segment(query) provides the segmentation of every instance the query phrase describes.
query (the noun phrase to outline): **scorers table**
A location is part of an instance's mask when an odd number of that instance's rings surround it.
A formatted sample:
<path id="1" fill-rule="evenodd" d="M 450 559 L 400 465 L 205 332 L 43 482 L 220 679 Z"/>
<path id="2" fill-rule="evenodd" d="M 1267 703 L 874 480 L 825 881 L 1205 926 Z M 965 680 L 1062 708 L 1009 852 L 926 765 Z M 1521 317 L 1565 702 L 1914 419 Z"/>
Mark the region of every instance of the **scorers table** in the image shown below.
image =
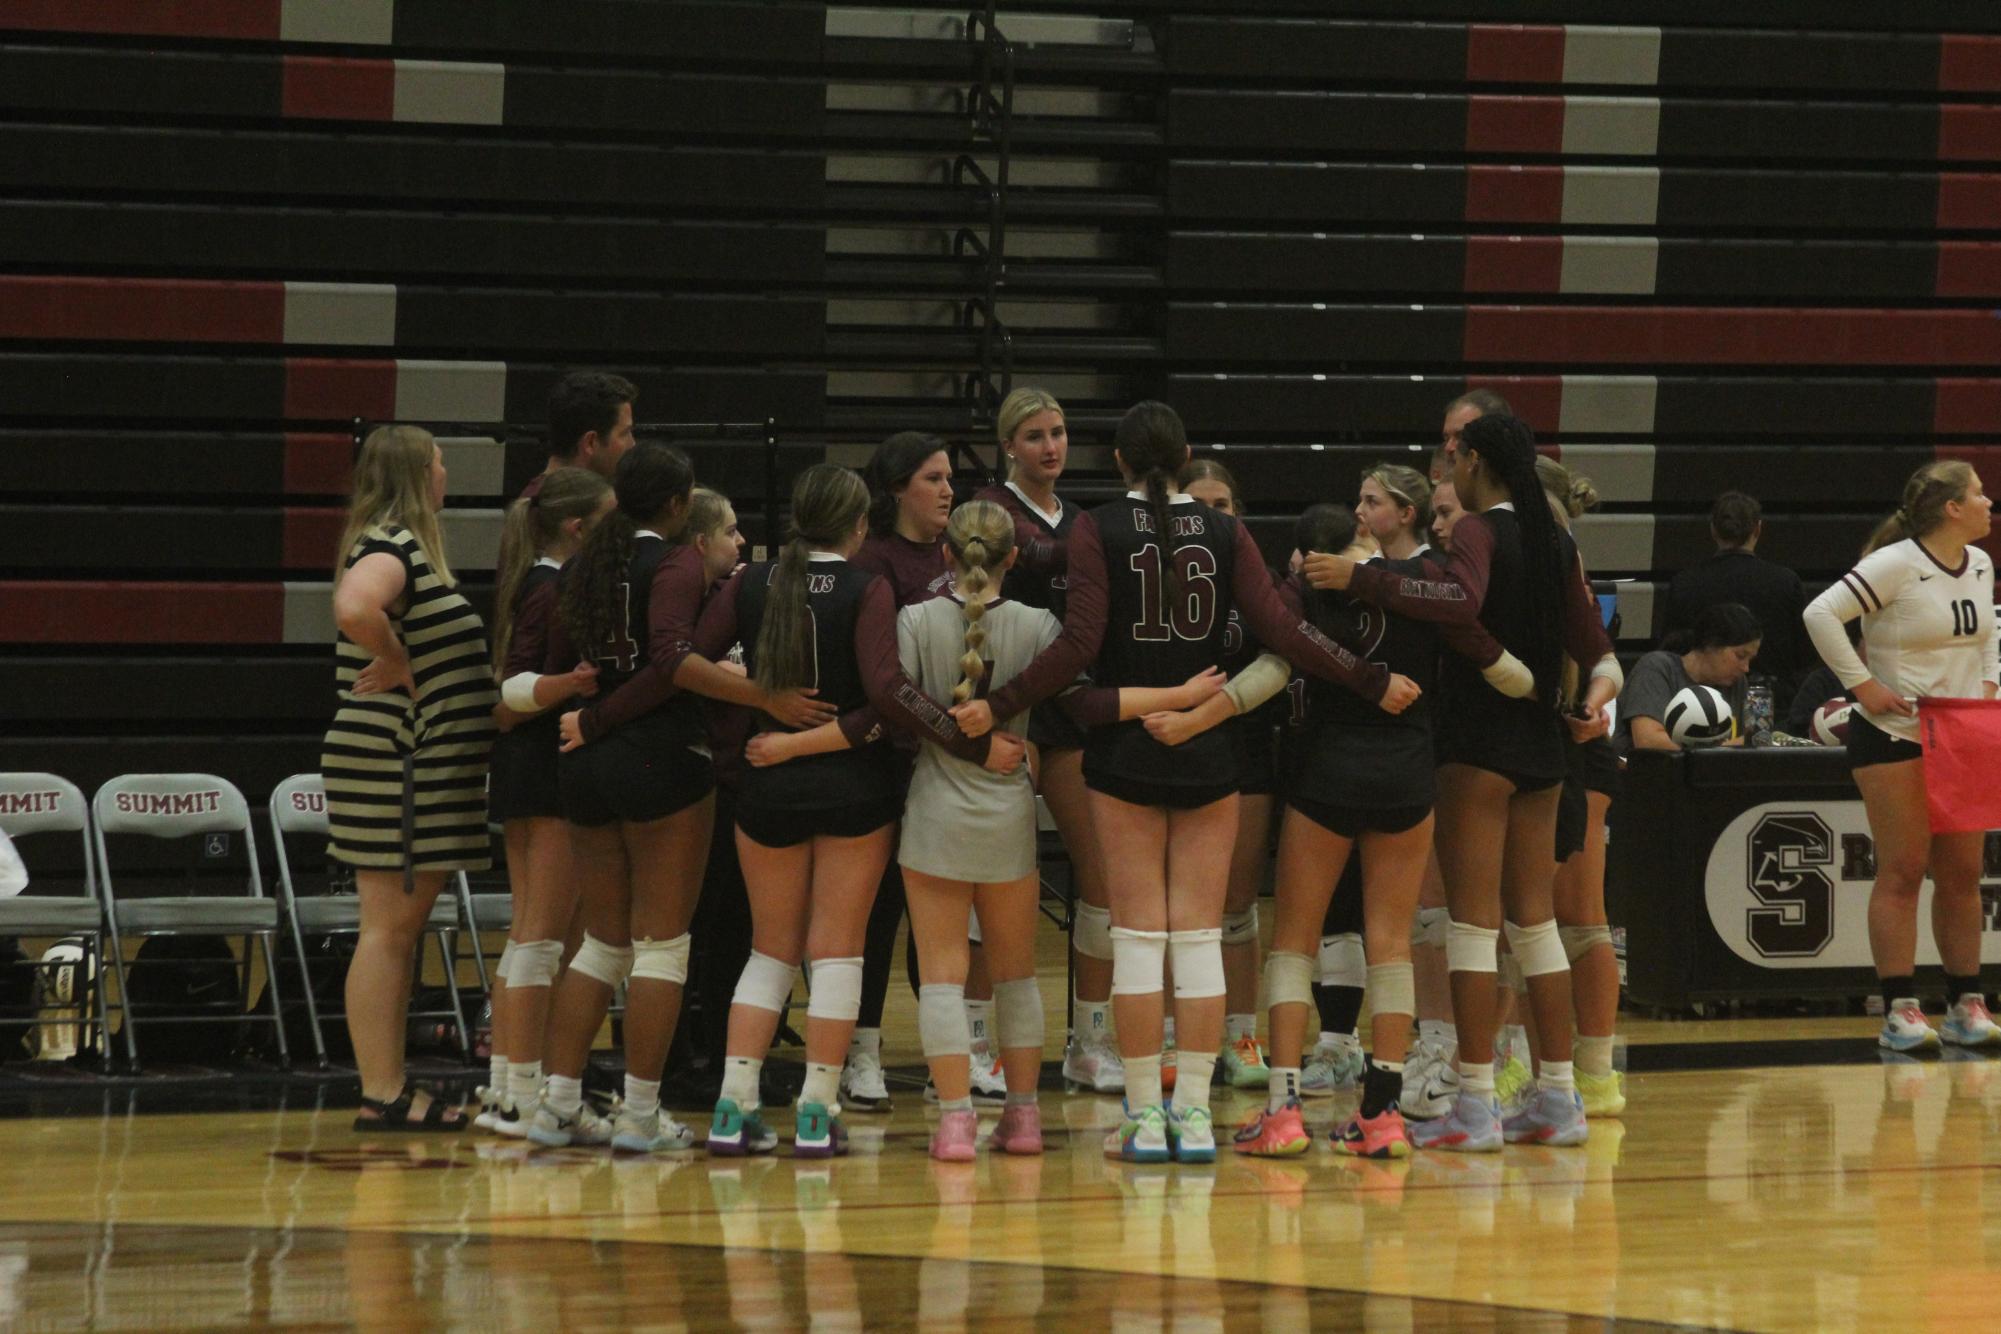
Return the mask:
<path id="1" fill-rule="evenodd" d="M 1609 919 L 1626 930 L 1627 994 L 1641 1005 L 1680 1010 L 1693 1002 L 1867 996 L 1876 990 L 1865 917 L 1875 862 L 1864 809 L 1839 748 L 1787 747 L 1636 753 L 1626 768 L 1623 792 L 1610 812 L 1606 893 Z M 1984 959 L 2001 958 L 2001 834 L 1988 833 L 1983 872 Z M 1930 925 L 1930 881 L 1926 881 L 1918 909 L 1920 992 L 1935 990 L 1939 960 Z"/>

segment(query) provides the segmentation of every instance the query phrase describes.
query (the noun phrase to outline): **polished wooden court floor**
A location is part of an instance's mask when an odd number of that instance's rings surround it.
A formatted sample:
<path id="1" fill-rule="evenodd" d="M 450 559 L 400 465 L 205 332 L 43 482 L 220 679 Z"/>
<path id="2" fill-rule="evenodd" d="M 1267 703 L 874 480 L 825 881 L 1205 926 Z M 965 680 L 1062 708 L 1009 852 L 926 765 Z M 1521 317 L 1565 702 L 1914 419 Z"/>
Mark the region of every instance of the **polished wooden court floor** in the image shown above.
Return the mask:
<path id="1" fill-rule="evenodd" d="M 257 1327 L 542 1330 L 644 1328 L 1525 1329 L 1668 1325 L 1763 1330 L 1992 1328 L 2000 1321 L 2001 1061 L 1878 1061 L 1847 1022 L 1835 1034 L 1864 1049 L 1858 1063 L 1633 1073 L 1625 1120 L 1595 1123 L 1588 1147 L 1362 1164 L 1317 1148 L 1303 1161 L 1132 1168 L 1102 1158 L 1111 1099 L 1045 1094 L 1046 1154 L 944 1166 L 924 1154 L 929 1116 L 913 1084 L 902 1086 L 892 1115 L 854 1118 L 853 1156 L 818 1165 L 777 1157 L 720 1166 L 692 1154 L 634 1161 L 471 1136 L 357 1136 L 333 1086 L 286 1090 L 273 1110 L 157 1114 L 123 1108 L 10 1120 L 0 1213 L 0 1328 Z M 1348 1106 L 1338 1100 L 1311 1107 L 1320 1127 Z M 1246 1095 L 1225 1095 L 1219 1113 L 1248 1109 Z M 1704 1026 L 1676 1026 L 1684 1044 Z"/>

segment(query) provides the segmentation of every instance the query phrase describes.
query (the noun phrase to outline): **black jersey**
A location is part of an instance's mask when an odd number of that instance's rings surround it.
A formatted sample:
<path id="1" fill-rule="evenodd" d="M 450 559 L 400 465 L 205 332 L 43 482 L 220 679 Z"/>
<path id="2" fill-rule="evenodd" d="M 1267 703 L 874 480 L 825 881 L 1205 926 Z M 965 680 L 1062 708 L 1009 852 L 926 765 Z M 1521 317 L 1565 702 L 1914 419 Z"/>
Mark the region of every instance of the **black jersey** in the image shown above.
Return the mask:
<path id="1" fill-rule="evenodd" d="M 1435 798 L 1435 761 L 1432 748 L 1433 691 L 1440 673 L 1441 636 L 1435 625 L 1390 613 L 1338 593 L 1312 590 L 1296 575 L 1285 586 L 1286 605 L 1314 612 L 1309 618 L 1323 634 L 1362 649 L 1370 660 L 1415 681 L 1423 692 L 1407 710 L 1393 715 L 1361 700 L 1350 691 L 1315 678 L 1297 677 L 1288 686 L 1289 718 L 1283 731 L 1281 769 L 1286 792 L 1312 801 L 1368 809 L 1429 806 Z M 1422 578 L 1435 572 L 1426 562 L 1412 558 L 1377 562 L 1390 571 Z"/>
<path id="2" fill-rule="evenodd" d="M 1026 606 L 1047 609 L 1060 621 L 1063 617 L 1068 586 L 1064 549 L 1080 511 L 1073 505 L 1062 504 L 1054 524 L 1010 486 L 1000 485 L 983 489 L 973 498 L 998 503 L 1013 517 L 1016 533 L 1017 561 L 1004 577 L 1002 595 Z"/>
<path id="3" fill-rule="evenodd" d="M 675 746 L 706 731 L 699 697 L 674 687 L 673 675 L 691 648 L 694 624 L 700 610 L 704 584 L 702 560 L 695 548 L 668 542 L 647 530 L 635 536 L 633 554 L 614 596 L 624 605 L 624 632 L 596 645 L 580 646 L 583 657 L 598 666 L 598 694 L 584 709 L 579 725 L 587 742 L 643 719 L 651 728 L 671 730 Z M 551 636 L 552 670 L 563 670 L 571 652 L 565 636 Z M 566 576 L 578 566 L 573 562 L 566 566 Z"/>
<path id="4" fill-rule="evenodd" d="M 1286 693 L 1282 692 L 1258 707 L 1230 719 L 1225 725 L 1236 751 L 1239 774 L 1239 791 L 1247 795 L 1270 794 L 1273 790 L 1277 760 L 1275 749 L 1276 731 L 1285 721 L 1289 705 Z M 1227 620 L 1223 659 L 1220 666 L 1226 677 L 1234 677 L 1266 651 L 1245 625 L 1241 611 L 1233 606 Z"/>
<path id="5" fill-rule="evenodd" d="M 744 803 L 764 808 L 819 810 L 880 803 L 894 799 L 901 765 L 884 736 L 849 749 L 806 757 L 770 767 L 745 769 L 740 794 Z M 842 559 L 813 559 L 807 566 L 807 601 L 813 624 L 814 674 L 809 686 L 817 691 L 817 698 L 847 714 L 863 709 L 869 702 L 857 650 L 857 623 L 864 591 L 878 576 Z M 746 668 L 754 677 L 757 670 L 756 648 L 777 562 L 760 562 L 747 567 L 736 582 L 735 625 L 744 650 Z M 758 714 L 756 728 L 768 731 L 778 725 L 767 716 Z"/>

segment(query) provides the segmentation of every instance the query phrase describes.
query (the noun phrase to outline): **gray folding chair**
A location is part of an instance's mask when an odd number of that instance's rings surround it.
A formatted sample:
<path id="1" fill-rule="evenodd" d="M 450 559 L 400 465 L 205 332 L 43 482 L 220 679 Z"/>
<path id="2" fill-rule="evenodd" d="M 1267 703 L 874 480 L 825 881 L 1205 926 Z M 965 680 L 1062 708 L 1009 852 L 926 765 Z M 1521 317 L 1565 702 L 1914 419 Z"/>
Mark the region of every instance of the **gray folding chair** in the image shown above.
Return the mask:
<path id="1" fill-rule="evenodd" d="M 239 790 L 225 779 L 203 773 L 125 775 L 100 786 L 92 802 L 100 897 L 113 931 L 113 959 L 122 998 L 128 996 L 127 969 L 115 942 L 124 936 L 244 936 L 245 948 L 242 964 L 247 991 L 250 937 L 257 939 L 262 954 L 271 1006 L 268 1017 L 242 1012 L 242 1022 L 270 1022 L 274 1027 L 281 1066 L 291 1065 L 280 1003 L 273 939 L 278 929 L 278 904 L 264 893 L 249 807 Z M 249 868 L 244 894 L 121 897 L 116 893 L 106 835 L 135 835 L 161 839 L 175 839 L 222 832 L 242 838 Z M 128 1058 L 137 1070 L 136 1013 L 128 1002 L 124 1008 Z M 217 1015 L 148 1016 L 146 1023 L 215 1023 Z"/>
<path id="2" fill-rule="evenodd" d="M 465 927 L 482 992 L 490 1004 L 492 990 L 491 980 L 481 937 L 481 931 L 510 932 L 513 925 L 513 901 L 509 892 L 473 892 L 468 878 L 462 871 L 456 878 L 459 911 Z M 501 839 L 501 826 L 489 825 L 490 837 Z"/>
<path id="3" fill-rule="evenodd" d="M 110 1065 L 106 960 L 120 956 L 116 925 L 108 920 L 98 893 L 96 861 L 90 835 L 89 806 L 81 790 L 63 778 L 47 773 L 0 773 L 0 827 L 11 839 L 46 833 L 75 833 L 81 845 L 84 895 L 38 894 L 33 881 L 23 894 L 0 899 L 0 936 L 78 936 L 90 939 L 97 974 L 92 987 L 103 1061 Z M 92 1021 L 79 1006 L 76 1046 L 80 1052 L 87 1047 L 87 1028 Z M 131 1035 L 129 1013 L 124 1018 L 129 1053 Z M 121 986 L 121 1008 L 127 1002 Z"/>
<path id="4" fill-rule="evenodd" d="M 286 844 L 287 837 L 309 837 L 324 842 L 330 835 L 323 778 L 318 773 L 297 774 L 282 781 L 271 794 L 269 813 L 278 872 L 279 892 L 301 970 L 302 987 L 319 1067 L 326 1068 L 328 1061 L 320 1011 L 312 983 L 305 937 L 359 934 L 360 904 L 355 895 L 326 893 L 299 895 Z M 451 998 L 449 1010 L 411 1010 L 410 1018 L 452 1018 L 463 1051 L 471 1051 L 470 1037 L 453 974 L 454 950 L 450 933 L 457 928 L 464 878 L 461 874 L 458 895 L 451 899 L 440 893 L 427 922 L 436 933 Z M 344 1008 L 325 1017 L 345 1018 Z"/>

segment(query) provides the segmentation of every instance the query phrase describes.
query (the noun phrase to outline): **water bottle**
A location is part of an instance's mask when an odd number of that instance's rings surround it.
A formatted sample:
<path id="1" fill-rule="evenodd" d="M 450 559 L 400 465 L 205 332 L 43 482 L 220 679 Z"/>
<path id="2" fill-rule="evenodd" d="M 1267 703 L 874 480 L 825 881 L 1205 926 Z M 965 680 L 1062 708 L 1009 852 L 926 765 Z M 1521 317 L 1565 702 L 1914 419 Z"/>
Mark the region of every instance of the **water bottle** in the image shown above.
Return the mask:
<path id="1" fill-rule="evenodd" d="M 1765 684 L 1752 684 L 1747 689 L 1744 710 L 1744 730 L 1749 744 L 1760 745 L 1768 742 L 1774 727 L 1774 700 L 1772 688 Z"/>

